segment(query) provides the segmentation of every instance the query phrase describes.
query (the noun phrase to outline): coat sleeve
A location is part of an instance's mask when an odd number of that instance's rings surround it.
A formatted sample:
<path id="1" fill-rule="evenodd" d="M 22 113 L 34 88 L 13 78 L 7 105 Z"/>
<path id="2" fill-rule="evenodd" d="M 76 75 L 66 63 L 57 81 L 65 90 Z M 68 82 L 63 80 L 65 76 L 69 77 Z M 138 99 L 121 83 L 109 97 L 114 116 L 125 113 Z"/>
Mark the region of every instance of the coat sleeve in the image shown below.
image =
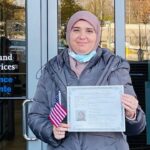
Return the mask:
<path id="1" fill-rule="evenodd" d="M 125 68 L 121 68 L 116 70 L 117 71 L 112 72 L 109 78 L 109 81 L 108 81 L 110 85 L 124 85 L 124 92 L 127 94 L 129 94 L 136 97 L 136 95 L 133 88 L 130 75 L 129 72 L 129 67 Z M 145 129 L 146 123 L 145 113 L 143 111 L 140 106 L 139 106 L 137 110 L 136 119 L 134 120 L 130 120 L 126 119 L 126 130 L 125 134 L 128 135 L 135 135 L 139 134 Z"/>
<path id="2" fill-rule="evenodd" d="M 42 72 L 42 74 L 38 82 L 35 94 L 28 114 L 28 122 L 29 126 L 33 132 L 36 136 L 38 138 L 46 143 L 47 143 L 55 147 L 57 147 L 61 142 L 61 140 L 57 140 L 54 138 L 52 130 L 53 130 L 53 126 L 52 125 L 48 119 L 48 116 L 50 112 L 50 103 L 51 103 L 48 97 L 48 95 L 50 95 L 52 94 L 52 90 L 49 90 L 55 88 L 51 78 L 46 69 L 45 68 Z M 45 86 L 51 86 L 51 88 L 46 89 L 48 88 Z"/>

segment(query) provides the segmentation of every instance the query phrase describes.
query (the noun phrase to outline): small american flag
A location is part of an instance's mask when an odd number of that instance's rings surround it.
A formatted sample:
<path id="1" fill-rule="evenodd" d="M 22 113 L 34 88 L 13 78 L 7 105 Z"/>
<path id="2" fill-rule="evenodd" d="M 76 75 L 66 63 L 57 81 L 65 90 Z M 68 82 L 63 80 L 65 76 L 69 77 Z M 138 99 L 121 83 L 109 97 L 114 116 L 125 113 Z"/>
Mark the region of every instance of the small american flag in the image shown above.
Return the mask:
<path id="1" fill-rule="evenodd" d="M 59 95 L 56 96 L 56 100 L 58 101 L 59 98 L 59 102 L 57 102 L 56 102 L 55 106 L 51 109 L 51 113 L 49 114 L 48 118 L 55 127 L 58 127 L 66 116 L 67 115 L 67 111 L 61 104 L 61 96 L 59 91 Z"/>

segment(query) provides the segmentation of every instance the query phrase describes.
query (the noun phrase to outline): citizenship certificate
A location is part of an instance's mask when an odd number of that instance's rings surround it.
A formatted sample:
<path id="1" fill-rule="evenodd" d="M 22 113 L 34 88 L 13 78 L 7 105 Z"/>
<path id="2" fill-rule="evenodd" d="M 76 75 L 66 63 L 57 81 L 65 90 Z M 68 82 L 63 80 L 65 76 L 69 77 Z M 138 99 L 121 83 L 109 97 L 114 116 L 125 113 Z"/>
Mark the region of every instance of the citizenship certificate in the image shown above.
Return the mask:
<path id="1" fill-rule="evenodd" d="M 124 89 L 122 85 L 114 85 L 112 86 L 68 86 L 67 89 L 67 118 L 69 126 L 69 131 L 72 132 L 96 132 L 94 131 L 103 132 L 121 132 L 125 131 L 125 118 L 124 109 L 121 102 L 121 96 L 124 92 Z"/>

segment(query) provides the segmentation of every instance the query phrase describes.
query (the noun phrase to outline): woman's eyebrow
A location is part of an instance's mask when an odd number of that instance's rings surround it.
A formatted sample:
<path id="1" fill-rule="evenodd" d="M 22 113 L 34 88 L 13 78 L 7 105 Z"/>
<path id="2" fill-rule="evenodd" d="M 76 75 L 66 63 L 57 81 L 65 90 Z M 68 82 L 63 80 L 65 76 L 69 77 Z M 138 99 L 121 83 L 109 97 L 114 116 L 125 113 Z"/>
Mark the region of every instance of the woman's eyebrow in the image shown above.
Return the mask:
<path id="1" fill-rule="evenodd" d="M 88 29 L 94 30 L 94 28 L 90 27 L 85 28 Z M 80 28 L 82 27 L 75 26 L 72 28 Z"/>
<path id="2" fill-rule="evenodd" d="M 79 28 L 81 27 L 75 26 L 72 28 Z"/>

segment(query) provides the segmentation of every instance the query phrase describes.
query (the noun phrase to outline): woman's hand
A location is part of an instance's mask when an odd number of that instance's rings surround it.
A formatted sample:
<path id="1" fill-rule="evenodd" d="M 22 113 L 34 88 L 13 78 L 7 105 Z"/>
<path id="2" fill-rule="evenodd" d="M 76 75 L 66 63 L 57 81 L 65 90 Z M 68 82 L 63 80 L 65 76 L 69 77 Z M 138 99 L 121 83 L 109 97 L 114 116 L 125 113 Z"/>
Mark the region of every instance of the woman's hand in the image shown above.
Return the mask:
<path id="1" fill-rule="evenodd" d="M 138 108 L 138 101 L 134 96 L 126 94 L 123 94 L 121 100 L 122 98 L 122 103 L 125 109 L 125 114 L 127 118 L 133 119 L 135 117 L 137 108 Z"/>
<path id="2" fill-rule="evenodd" d="M 53 126 L 53 131 L 54 137 L 58 140 L 65 138 L 65 134 L 67 130 L 68 132 L 69 125 L 64 123 L 62 123 L 58 126 L 60 127 L 55 128 L 57 127 Z"/>

